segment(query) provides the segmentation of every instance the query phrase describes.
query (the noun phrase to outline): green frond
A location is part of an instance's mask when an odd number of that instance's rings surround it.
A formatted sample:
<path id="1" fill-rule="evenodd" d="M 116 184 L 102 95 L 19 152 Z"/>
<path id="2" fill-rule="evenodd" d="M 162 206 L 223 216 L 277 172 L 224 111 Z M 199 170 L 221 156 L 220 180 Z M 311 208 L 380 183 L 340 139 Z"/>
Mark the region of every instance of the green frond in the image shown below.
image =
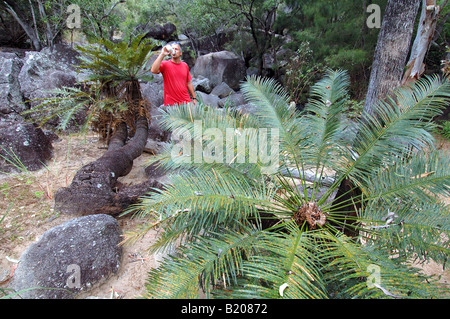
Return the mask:
<path id="1" fill-rule="evenodd" d="M 450 102 L 450 83 L 435 77 L 425 77 L 415 83 L 413 87 L 402 88 L 386 101 L 379 101 L 375 106 L 375 116 L 367 116 L 359 120 L 357 128 L 358 133 L 352 145 L 353 157 L 347 158 L 347 164 L 341 168 L 342 176 L 349 176 L 362 185 L 369 185 L 366 179 L 372 171 L 390 164 L 394 157 L 407 156 L 415 150 L 419 150 L 426 146 L 432 148 L 434 139 L 431 134 L 431 119 L 440 112 L 446 104 Z"/>
<path id="2" fill-rule="evenodd" d="M 315 256 L 320 258 L 324 266 L 322 270 L 329 289 L 329 293 L 336 298 L 434 298 L 443 292 L 441 288 L 435 284 L 434 280 L 421 275 L 418 270 L 398 262 L 378 247 L 373 245 L 361 245 L 344 235 L 335 236 L 325 232 L 317 232 L 313 234 L 321 244 L 316 246 Z"/>
<path id="3" fill-rule="evenodd" d="M 397 198 L 407 199 L 416 201 L 420 200 L 425 201 L 429 201 L 432 196 L 434 200 L 439 196 L 446 197 L 450 197 L 450 154 L 446 152 L 435 151 L 429 152 L 420 151 L 408 159 L 401 158 L 393 160 L 393 164 L 387 168 L 381 168 L 374 172 L 369 178 L 368 187 L 363 188 L 369 198 L 382 198 L 386 200 L 394 200 Z"/>
<path id="4" fill-rule="evenodd" d="M 397 251 L 397 259 L 408 261 L 412 260 L 427 261 L 431 259 L 438 263 L 448 267 L 448 256 L 450 253 L 450 243 L 448 239 L 450 235 L 450 212 L 449 207 L 441 203 L 433 203 L 408 200 L 408 198 L 385 201 L 380 200 L 369 203 L 364 211 L 362 218 L 365 222 L 367 226 L 365 228 L 368 240 L 381 249 Z"/>
<path id="5" fill-rule="evenodd" d="M 148 63 L 149 57 L 153 54 L 152 50 L 156 44 L 150 39 L 144 39 L 143 35 L 136 37 L 128 46 L 125 42 L 115 43 L 106 39 L 102 39 L 86 46 L 77 46 L 77 49 L 83 53 L 82 62 L 79 69 L 87 69 L 93 71 L 90 76 L 90 80 L 95 81 L 100 81 L 103 83 L 110 81 L 115 82 L 137 80 L 143 78 L 147 78 L 151 67 Z"/>
<path id="6" fill-rule="evenodd" d="M 297 127 L 295 120 L 297 116 L 294 104 L 289 103 L 289 97 L 283 87 L 273 79 L 260 77 L 250 76 L 241 86 L 241 90 L 248 101 L 257 106 L 255 112 L 255 116 L 261 124 L 258 126 L 269 128 L 275 128 L 280 130 L 281 143 L 291 143 L 295 145 L 295 136 L 292 131 Z"/>
<path id="7" fill-rule="evenodd" d="M 320 181 L 323 176 L 325 168 L 332 169 L 337 169 L 346 164 L 342 160 L 349 156 L 346 147 L 345 134 L 346 134 L 343 114 L 346 100 L 348 95 L 348 89 L 350 81 L 347 72 L 343 71 L 335 71 L 329 70 L 321 81 L 320 81 L 311 88 L 311 96 L 305 110 L 306 115 L 301 120 L 306 128 L 305 146 L 302 150 L 302 159 L 307 166 L 313 166 L 316 173 L 314 180 L 315 193 L 320 185 Z"/>
<path id="8" fill-rule="evenodd" d="M 261 253 L 256 253 L 248 258 L 243 265 L 243 276 L 248 280 L 240 282 L 240 287 L 234 288 L 231 296 L 235 298 L 265 298 L 276 299 L 280 298 L 291 299 L 321 299 L 326 298 L 324 283 L 321 279 L 322 274 L 317 266 L 317 259 L 312 252 L 310 248 L 314 244 L 308 233 L 299 228 L 292 223 L 286 226 L 290 231 L 285 234 L 267 233 L 255 244 L 256 251 Z"/>
<path id="9" fill-rule="evenodd" d="M 308 132 L 307 143 L 312 146 L 311 149 L 305 150 L 313 153 L 312 159 L 314 164 L 318 161 L 322 161 L 323 165 L 327 165 L 328 158 L 337 156 L 340 151 L 333 148 L 339 147 L 343 142 L 342 136 L 344 127 L 342 119 L 343 119 L 344 103 L 348 95 L 349 77 L 347 73 L 342 71 L 333 72 L 329 71 L 322 80 L 312 87 L 311 92 L 311 96 L 305 110 L 306 114 L 303 119 L 308 128 Z"/>
<path id="10" fill-rule="evenodd" d="M 283 123 L 295 115 L 295 109 L 290 105 L 289 100 L 290 99 L 283 87 L 273 79 L 260 77 L 250 76 L 241 86 L 241 90 L 249 101 L 257 106 L 256 111 L 256 115 L 263 125 L 261 126 L 282 128 L 284 127 Z"/>
<path id="11" fill-rule="evenodd" d="M 172 132 L 178 129 L 188 130 L 193 138 L 200 139 L 205 128 L 206 129 L 219 129 L 226 134 L 226 129 L 235 129 L 258 128 L 258 122 L 251 116 L 227 109 L 222 109 L 210 107 L 200 103 L 195 104 L 190 103 L 185 104 L 174 107 L 167 107 L 167 109 L 161 112 L 161 116 L 158 121 L 162 128 Z M 198 132 L 194 131 L 194 125 L 197 121 L 201 126 L 202 130 Z"/>
<path id="12" fill-rule="evenodd" d="M 200 234 L 206 229 L 210 232 L 214 232 L 223 227 L 232 227 L 237 224 L 248 223 L 248 219 L 254 219 L 258 220 L 257 207 L 273 206 L 271 199 L 276 190 L 261 182 L 258 187 L 246 183 L 246 181 L 229 174 L 224 174 L 214 171 L 192 171 L 170 176 L 171 183 L 165 189 L 157 193 L 150 193 L 142 198 L 141 202 L 131 207 L 126 213 L 136 213 L 137 216 L 150 218 L 152 221 L 151 225 L 165 226 L 165 233 L 159 245 L 163 246 L 173 242 L 183 234 L 183 240 L 189 240 L 195 236 Z"/>
<path id="13" fill-rule="evenodd" d="M 246 175 L 252 178 L 257 178 L 274 163 L 280 159 L 278 150 L 271 147 L 271 145 L 278 146 L 277 132 L 259 128 L 256 120 L 250 116 L 227 109 L 212 108 L 198 103 L 197 105 L 189 104 L 169 108 L 164 112 L 159 120 L 162 127 L 172 132 L 172 139 L 175 143 L 164 150 L 158 159 L 163 166 L 172 169 L 186 169 L 202 167 L 204 169 L 214 169 L 224 172 L 231 172 L 238 175 Z M 275 160 L 272 155 L 276 156 Z"/>
<path id="14" fill-rule="evenodd" d="M 257 243 L 262 232 L 260 230 L 247 228 L 245 232 L 232 232 L 223 228 L 220 233 L 208 233 L 195 239 L 194 243 L 178 249 L 177 256 L 170 256 L 157 268 L 150 271 L 147 289 L 147 297 L 152 298 L 198 298 L 201 288 L 209 298 L 213 288 L 227 289 L 236 283 L 242 271 L 243 260 L 246 255 L 251 255 L 254 250 L 253 246 Z"/>
<path id="15" fill-rule="evenodd" d="M 49 94 L 49 98 L 39 99 L 35 99 L 32 101 L 40 103 L 31 109 L 22 112 L 22 115 L 29 115 L 38 123 L 42 126 L 53 119 L 59 119 L 57 129 L 62 131 L 66 129 L 70 122 L 74 120 L 75 116 L 86 109 L 92 101 L 91 95 L 78 88 L 64 87 L 60 89 L 56 89 L 45 91 Z"/>
<path id="16" fill-rule="evenodd" d="M 348 88 L 350 84 L 350 79 L 347 71 L 341 70 L 333 71 L 335 70 L 327 70 L 323 78 L 311 87 L 310 91 L 310 95 L 307 107 L 316 109 L 315 113 L 319 114 L 324 110 L 324 106 L 330 108 L 334 104 L 338 103 L 342 103 L 347 98 L 348 94 Z"/>

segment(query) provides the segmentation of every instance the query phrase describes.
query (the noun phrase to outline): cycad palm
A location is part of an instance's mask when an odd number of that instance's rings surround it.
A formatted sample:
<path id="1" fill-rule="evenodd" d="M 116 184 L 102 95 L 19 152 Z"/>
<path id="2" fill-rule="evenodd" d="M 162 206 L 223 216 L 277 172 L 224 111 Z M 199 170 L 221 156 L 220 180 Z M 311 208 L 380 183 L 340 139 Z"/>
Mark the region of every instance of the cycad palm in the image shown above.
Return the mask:
<path id="1" fill-rule="evenodd" d="M 146 101 L 142 97 L 139 80 L 148 81 L 152 79 L 148 62 L 155 44 L 152 39 L 144 39 L 143 36 L 139 36 L 129 43 L 124 42 L 116 43 L 106 39 L 100 39 L 90 44 L 76 47 L 81 53 L 81 64 L 77 67 L 79 71 L 87 70 L 89 75 L 85 83 L 80 83 L 79 87 L 57 89 L 50 92 L 51 96 L 45 99 L 40 105 L 25 113 L 38 117 L 39 122 L 43 124 L 49 120 L 58 117 L 60 120 L 58 128 L 65 131 L 70 121 L 74 119 L 77 114 L 84 111 L 86 115 L 84 128 L 90 125 L 105 137 L 110 137 L 110 133 L 118 123 L 125 122 L 129 127 L 134 128 L 135 120 L 137 115 L 142 116 L 145 108 L 142 107 Z"/>
<path id="2" fill-rule="evenodd" d="M 257 106 L 255 114 L 246 114 L 190 104 L 167 110 L 162 123 L 169 130 L 184 129 L 207 149 L 212 143 L 195 132 L 194 121 L 201 121 L 204 134 L 209 127 L 219 128 L 225 137 L 227 129 L 231 128 L 237 138 L 244 128 L 275 128 L 279 133 L 279 168 L 268 175 L 260 161 L 239 163 L 224 159 L 211 163 L 196 163 L 192 154 L 190 158 L 169 148 L 156 158 L 161 165 L 174 171 L 165 191 L 147 196 L 129 211 L 149 220 L 146 228 L 138 236 L 150 228 L 159 227 L 164 231 L 151 250 L 155 251 L 176 243 L 180 245 L 176 256 L 169 256 L 158 269 L 151 270 L 147 287 L 148 297 L 164 298 L 197 297 L 201 286 L 207 297 L 280 298 L 381 297 L 429 297 L 441 294 L 440 288 L 410 265 L 414 259 L 423 261 L 432 259 L 445 265 L 449 250 L 448 237 L 450 229 L 448 207 L 439 202 L 441 196 L 450 196 L 450 160 L 448 155 L 433 150 L 432 126 L 431 119 L 450 101 L 449 82 L 434 77 L 421 80 L 413 87 L 398 90 L 392 98 L 376 104 L 377 117 L 364 118 L 352 124 L 344 117 L 344 107 L 349 81 L 346 72 L 330 72 L 312 88 L 310 100 L 303 114 L 297 113 L 283 89 L 272 80 L 251 77 L 242 87 L 243 93 Z M 250 132 L 245 150 L 247 160 L 252 143 L 257 143 L 257 137 Z M 331 186 L 323 187 L 324 177 L 331 181 Z M 374 267 L 379 270 L 379 277 L 372 277 Z M 234 143 L 231 151 L 238 150 Z"/>

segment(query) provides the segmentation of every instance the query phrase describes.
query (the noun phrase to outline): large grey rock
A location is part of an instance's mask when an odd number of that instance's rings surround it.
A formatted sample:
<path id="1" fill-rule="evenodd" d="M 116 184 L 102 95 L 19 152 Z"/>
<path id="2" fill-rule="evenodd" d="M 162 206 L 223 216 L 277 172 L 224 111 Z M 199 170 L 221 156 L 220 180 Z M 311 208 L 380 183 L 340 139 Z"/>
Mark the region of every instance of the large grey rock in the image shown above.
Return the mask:
<path id="1" fill-rule="evenodd" d="M 245 98 L 243 94 L 239 92 L 237 92 L 235 93 L 220 99 L 218 103 L 219 108 L 220 107 L 224 107 L 226 105 L 230 107 L 238 107 L 242 105 L 246 104 L 246 102 Z"/>
<path id="2" fill-rule="evenodd" d="M 245 104 L 239 105 L 233 108 L 235 109 L 235 110 L 240 112 L 243 114 L 256 114 L 257 107 L 255 104 L 251 103 L 247 103 Z"/>
<path id="3" fill-rule="evenodd" d="M 73 87 L 77 81 L 77 73 L 72 66 L 66 62 L 54 58 L 58 55 L 53 55 L 45 51 L 38 52 L 34 51 L 26 52 L 23 66 L 18 77 L 22 93 L 25 99 L 28 100 L 41 99 L 50 96 L 49 90 L 52 90 L 56 88 L 69 87 Z M 33 101 L 29 105 L 34 106 L 41 102 Z"/>
<path id="4" fill-rule="evenodd" d="M 236 92 L 231 88 L 224 82 L 222 82 L 214 88 L 211 92 L 211 94 L 215 95 L 222 99 Z"/>
<path id="5" fill-rule="evenodd" d="M 138 31 L 139 29 L 140 33 L 145 33 L 145 37 L 159 40 L 170 41 L 176 38 L 176 26 L 172 23 L 168 22 L 163 25 L 162 25 L 155 23 L 150 22 L 143 25 L 138 26 Z"/>
<path id="6" fill-rule="evenodd" d="M 9 172 L 22 165 L 27 169 L 32 171 L 42 168 L 47 160 L 51 158 L 52 150 L 51 140 L 42 130 L 31 123 L 25 121 L 21 114 L 23 111 L 27 110 L 28 106 L 25 102 L 21 89 L 19 75 L 24 66 L 24 62 L 19 56 L 14 53 L 10 53 L 0 52 L 0 172 Z"/>
<path id="7" fill-rule="evenodd" d="M 230 87 L 235 90 L 239 89 L 241 81 L 245 80 L 246 73 L 246 69 L 244 61 L 232 52 L 226 51 L 221 51 L 219 52 L 215 52 L 204 55 L 197 58 L 195 65 L 191 71 L 192 76 L 195 77 L 202 76 L 208 78 L 212 87 L 214 87 L 224 82 Z"/>
<path id="8" fill-rule="evenodd" d="M 15 117 L 11 116 L 7 118 L 0 118 L 0 172 L 9 172 L 17 169 L 17 166 L 23 165 L 27 170 L 34 171 L 40 169 L 52 157 L 52 139 L 44 133 L 41 129 L 36 127 L 31 123 L 25 121 L 17 114 Z"/>
<path id="9" fill-rule="evenodd" d="M 196 91 L 196 96 L 199 101 L 203 102 L 203 104 L 213 107 L 217 108 L 220 98 L 217 96 L 212 94 L 208 94 L 198 91 Z"/>
<path id="10" fill-rule="evenodd" d="M 3 117 L 11 113 L 20 113 L 26 109 L 23 99 L 18 78 L 18 75 L 23 65 L 23 61 L 13 53 L 0 52 L 0 116 Z"/>
<path id="11" fill-rule="evenodd" d="M 211 93 L 212 89 L 209 79 L 202 76 L 198 76 L 200 77 L 194 78 L 193 77 L 192 82 L 194 89 L 194 90 L 203 92 L 208 94 Z"/>
<path id="12" fill-rule="evenodd" d="M 122 250 L 119 244 L 121 240 L 121 230 L 116 220 L 111 216 L 100 214 L 76 218 L 53 228 L 44 233 L 39 241 L 30 245 L 20 258 L 20 262 L 16 270 L 10 287 L 17 292 L 21 291 L 20 297 L 30 299 L 68 299 L 72 298 L 81 291 L 89 290 L 95 284 L 107 279 L 111 275 L 117 273 L 121 262 Z M 37 289 L 25 290 L 34 287 L 45 287 L 51 289 Z"/>
<path id="13" fill-rule="evenodd" d="M 162 76 L 160 74 L 156 74 L 155 76 L 154 74 L 154 80 L 150 82 L 144 82 L 140 83 L 140 84 L 142 95 L 146 100 L 150 103 L 151 107 L 158 107 L 164 103 L 164 89 Z"/>

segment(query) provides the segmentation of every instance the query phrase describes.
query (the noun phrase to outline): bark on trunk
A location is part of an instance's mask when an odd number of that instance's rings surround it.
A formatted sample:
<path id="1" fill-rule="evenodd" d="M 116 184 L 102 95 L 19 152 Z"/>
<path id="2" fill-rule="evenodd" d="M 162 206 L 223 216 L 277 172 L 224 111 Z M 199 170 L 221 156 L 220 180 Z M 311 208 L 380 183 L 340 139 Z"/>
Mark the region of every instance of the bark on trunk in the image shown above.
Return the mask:
<path id="1" fill-rule="evenodd" d="M 389 0 L 385 12 L 376 47 L 369 85 L 363 112 L 369 115 L 373 115 L 373 107 L 376 101 L 384 98 L 395 89 L 400 86 L 406 61 L 409 51 L 415 21 L 420 4 L 420 0 Z"/>
<path id="2" fill-rule="evenodd" d="M 63 213 L 83 215 L 101 213 L 109 214 L 115 216 L 119 214 L 128 206 L 138 201 L 139 196 L 150 190 L 151 187 L 161 188 L 163 186 L 154 180 L 149 180 L 143 183 L 129 188 L 119 189 L 117 179 L 128 174 L 132 167 L 134 159 L 141 155 L 146 143 L 148 135 L 148 123 L 146 117 L 139 117 L 136 123 L 136 130 L 135 134 L 127 144 L 120 146 L 120 139 L 114 138 L 108 149 L 99 159 L 84 166 L 78 171 L 69 187 L 59 189 L 55 195 L 55 210 Z M 122 128 L 115 131 L 121 136 L 122 140 L 127 137 L 123 133 Z"/>
<path id="3" fill-rule="evenodd" d="M 402 80 L 402 85 L 416 81 L 425 72 L 425 66 L 424 61 L 426 53 L 427 53 L 434 35 L 438 18 L 440 11 L 440 7 L 436 5 L 437 0 L 422 0 L 422 4 L 421 15 L 416 37 L 412 49 L 405 73 Z"/>

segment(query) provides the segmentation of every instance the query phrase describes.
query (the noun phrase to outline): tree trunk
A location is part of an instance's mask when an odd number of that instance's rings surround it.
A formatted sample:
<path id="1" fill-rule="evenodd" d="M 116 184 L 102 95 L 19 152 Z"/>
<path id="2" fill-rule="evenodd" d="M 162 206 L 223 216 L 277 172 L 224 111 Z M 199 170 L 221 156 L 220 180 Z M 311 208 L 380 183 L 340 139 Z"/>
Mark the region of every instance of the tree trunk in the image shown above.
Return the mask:
<path id="1" fill-rule="evenodd" d="M 4 3 L 6 6 L 6 10 L 19 24 L 27 35 L 36 51 L 40 51 L 42 47 L 41 43 L 37 35 L 37 30 L 34 30 L 32 26 L 31 26 L 27 23 L 23 13 L 22 13 L 17 5 L 14 1 L 9 0 L 5 0 Z"/>
<path id="2" fill-rule="evenodd" d="M 151 187 L 161 188 L 163 186 L 154 180 L 149 180 L 141 184 L 131 187 L 122 189 L 118 189 L 117 179 L 122 176 L 126 176 L 130 171 L 132 167 L 134 159 L 141 155 L 146 143 L 148 135 L 148 123 L 146 117 L 139 117 L 136 122 L 136 131 L 133 137 L 128 143 L 122 146 L 120 140 L 125 141 L 126 135 L 123 131 L 123 125 L 119 126 L 116 136 L 112 138 L 112 142 L 107 151 L 99 159 L 84 166 L 78 171 L 69 187 L 59 189 L 55 195 L 55 210 L 65 213 L 72 214 L 79 214 L 83 215 L 101 213 L 109 214 L 115 216 L 119 214 L 127 207 L 132 204 L 137 202 L 139 197 L 150 190 Z M 120 135 L 121 139 L 117 137 Z"/>
<path id="3" fill-rule="evenodd" d="M 386 8 L 375 51 L 368 91 L 366 97 L 363 113 L 373 115 L 373 107 L 376 101 L 384 98 L 395 89 L 400 86 L 406 61 L 409 51 L 414 25 L 420 4 L 420 0 L 389 0 Z"/>
<path id="4" fill-rule="evenodd" d="M 440 7 L 436 5 L 437 0 L 422 0 L 422 6 L 421 15 L 416 37 L 412 48 L 411 53 L 404 76 L 402 80 L 402 84 L 413 82 L 418 79 L 425 72 L 425 64 L 423 63 L 426 53 L 427 53 L 434 35 L 438 18 L 440 11 Z"/>

